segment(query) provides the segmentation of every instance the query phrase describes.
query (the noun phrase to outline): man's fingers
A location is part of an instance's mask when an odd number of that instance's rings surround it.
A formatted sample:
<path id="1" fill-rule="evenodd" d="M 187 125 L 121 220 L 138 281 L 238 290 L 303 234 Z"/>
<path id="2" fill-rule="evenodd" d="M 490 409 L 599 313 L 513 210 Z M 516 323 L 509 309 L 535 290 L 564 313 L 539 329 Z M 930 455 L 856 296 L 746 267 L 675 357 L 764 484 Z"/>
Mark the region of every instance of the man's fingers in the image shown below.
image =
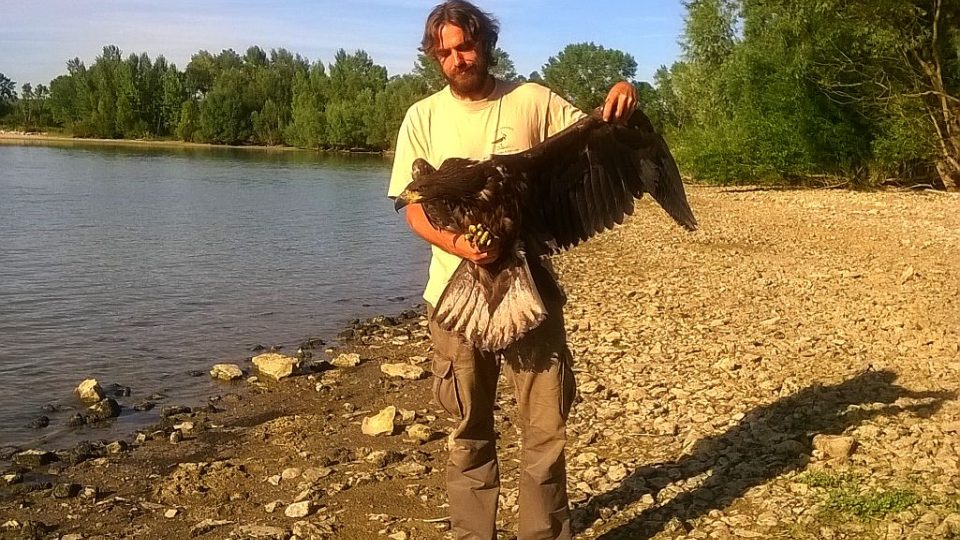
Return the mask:
<path id="1" fill-rule="evenodd" d="M 616 101 L 609 96 L 605 102 L 603 110 L 602 117 L 604 121 L 609 121 L 615 102 Z"/>
<path id="2" fill-rule="evenodd" d="M 627 103 L 629 98 L 630 97 L 624 94 L 620 94 L 617 98 L 616 119 L 621 121 L 624 117 L 625 113 L 627 109 Z"/>

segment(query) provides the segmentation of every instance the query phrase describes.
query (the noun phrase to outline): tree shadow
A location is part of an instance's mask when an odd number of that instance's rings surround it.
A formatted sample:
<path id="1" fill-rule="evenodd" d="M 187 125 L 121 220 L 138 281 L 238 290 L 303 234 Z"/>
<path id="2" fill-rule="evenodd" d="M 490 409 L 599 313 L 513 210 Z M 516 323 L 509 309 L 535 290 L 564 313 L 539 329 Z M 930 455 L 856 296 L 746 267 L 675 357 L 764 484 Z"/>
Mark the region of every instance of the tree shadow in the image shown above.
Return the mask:
<path id="1" fill-rule="evenodd" d="M 679 460 L 638 468 L 614 490 L 594 497 L 573 510 L 573 524 L 587 524 L 595 522 L 603 508 L 624 507 L 647 494 L 654 496 L 669 483 L 705 475 L 698 486 L 680 493 L 667 502 L 647 509 L 631 521 L 601 535 L 604 540 L 635 540 L 654 536 L 675 518 L 683 528 L 690 529 L 688 522 L 713 510 L 727 507 L 751 488 L 806 465 L 812 450 L 812 436 L 818 434 L 839 434 L 872 418 L 907 413 L 928 417 L 940 409 L 945 401 L 956 398 L 956 392 L 910 390 L 894 384 L 896 373 L 887 370 L 877 371 L 871 369 L 837 385 L 815 385 L 751 411 L 740 422 L 723 433 L 700 440 Z M 902 398 L 925 401 L 916 404 L 900 405 L 895 403 Z"/>

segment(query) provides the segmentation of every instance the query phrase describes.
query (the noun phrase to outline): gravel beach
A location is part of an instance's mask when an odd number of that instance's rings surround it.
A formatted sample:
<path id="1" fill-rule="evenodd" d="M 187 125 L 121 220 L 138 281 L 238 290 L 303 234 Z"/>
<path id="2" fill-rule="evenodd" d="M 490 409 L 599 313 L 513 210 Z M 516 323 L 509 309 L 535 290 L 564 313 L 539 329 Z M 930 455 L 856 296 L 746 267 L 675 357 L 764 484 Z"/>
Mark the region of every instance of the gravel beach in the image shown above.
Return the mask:
<path id="1" fill-rule="evenodd" d="M 565 316 L 579 390 L 568 428 L 569 485 L 578 539 L 766 538 L 827 539 L 960 538 L 960 257 L 960 195 L 903 191 L 863 192 L 691 187 L 687 190 L 701 230 L 687 234 L 645 199 L 625 225 L 553 259 L 569 298 Z M 189 411 L 173 411 L 161 425 L 123 441 L 100 441 L 51 455 L 5 453 L 16 462 L 0 475 L 0 538 L 318 538 L 415 540 L 444 538 L 447 528 L 443 476 L 446 436 L 455 423 L 430 401 L 430 352 L 422 308 L 356 323 L 333 349 L 304 351 L 300 374 L 272 382 L 245 359 L 236 359 L 245 376 Z M 500 432 L 502 538 L 512 538 L 516 527 L 518 440 L 511 393 L 503 380 L 497 427 Z M 367 435 L 377 419 L 386 423 L 385 435 Z"/>

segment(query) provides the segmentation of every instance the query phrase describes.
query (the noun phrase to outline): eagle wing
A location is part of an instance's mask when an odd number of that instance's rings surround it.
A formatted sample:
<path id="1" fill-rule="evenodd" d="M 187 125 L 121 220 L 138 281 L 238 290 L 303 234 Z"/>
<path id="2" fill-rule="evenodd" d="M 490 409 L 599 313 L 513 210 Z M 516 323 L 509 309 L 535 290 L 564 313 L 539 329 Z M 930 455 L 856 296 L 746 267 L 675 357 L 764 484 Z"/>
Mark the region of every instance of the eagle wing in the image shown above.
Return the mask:
<path id="1" fill-rule="evenodd" d="M 688 230 L 695 230 L 698 224 L 688 204 L 677 166 L 664 140 L 657 134 L 648 118 L 637 109 L 626 124 L 604 122 L 598 108 L 579 121 L 526 152 L 509 156 L 495 156 L 494 159 L 504 159 L 507 166 L 516 166 L 529 173 L 533 192 L 526 207 L 524 220 L 528 236 L 538 238 L 553 247 L 553 251 L 567 249 L 623 222 L 624 217 L 633 213 L 634 201 L 648 192 L 672 218 Z"/>

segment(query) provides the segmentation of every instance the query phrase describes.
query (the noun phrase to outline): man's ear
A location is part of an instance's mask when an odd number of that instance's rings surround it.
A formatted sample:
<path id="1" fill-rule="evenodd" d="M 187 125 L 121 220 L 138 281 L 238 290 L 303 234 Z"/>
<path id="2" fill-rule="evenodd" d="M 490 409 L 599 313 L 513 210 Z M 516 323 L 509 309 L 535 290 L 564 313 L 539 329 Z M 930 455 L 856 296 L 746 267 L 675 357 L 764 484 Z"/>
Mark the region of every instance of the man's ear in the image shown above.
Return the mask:
<path id="1" fill-rule="evenodd" d="M 413 162 L 412 169 L 412 178 L 414 181 L 418 180 L 425 175 L 436 172 L 435 168 L 422 158 L 418 158 Z"/>

